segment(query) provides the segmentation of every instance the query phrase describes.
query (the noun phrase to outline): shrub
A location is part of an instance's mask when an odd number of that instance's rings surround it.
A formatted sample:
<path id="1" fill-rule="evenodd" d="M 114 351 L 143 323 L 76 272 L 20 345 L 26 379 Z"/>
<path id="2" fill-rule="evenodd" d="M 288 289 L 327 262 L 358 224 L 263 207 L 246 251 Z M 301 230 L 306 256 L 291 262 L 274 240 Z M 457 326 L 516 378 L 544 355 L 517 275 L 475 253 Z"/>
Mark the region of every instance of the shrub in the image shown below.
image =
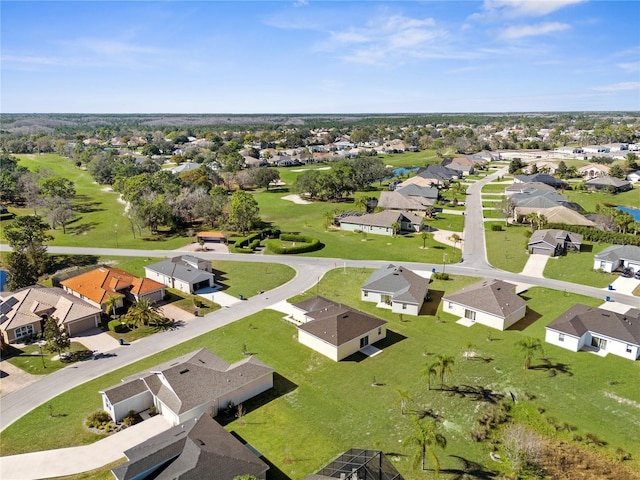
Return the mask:
<path id="1" fill-rule="evenodd" d="M 316 238 L 308 236 L 293 234 L 281 234 L 279 240 L 268 240 L 265 244 L 268 250 L 276 254 L 292 254 L 310 252 L 318 250 L 322 248 L 323 244 Z M 299 245 L 289 246 L 283 246 L 282 241 L 300 243 Z"/>
<path id="2" fill-rule="evenodd" d="M 129 328 L 119 320 L 111 320 L 108 324 L 108 330 L 117 333 L 125 333 L 129 331 Z"/>
<path id="3" fill-rule="evenodd" d="M 88 417 L 85 423 L 88 427 L 93 428 L 103 428 L 107 424 L 111 422 L 111 418 L 109 414 L 105 411 L 101 410 L 93 413 Z"/>
<path id="4" fill-rule="evenodd" d="M 236 240 L 233 247 L 233 251 L 236 253 L 252 253 L 259 246 L 262 232 L 258 232 L 249 235 L 245 237 L 242 237 Z"/>
<path id="5" fill-rule="evenodd" d="M 449 278 L 450 278 L 448 273 L 437 272 L 433 274 L 432 277 L 433 278 L 437 280 L 449 280 Z"/>
<path id="6" fill-rule="evenodd" d="M 494 224 L 492 224 L 491 227 L 491 231 L 502 231 L 503 229 L 502 225 Z"/>

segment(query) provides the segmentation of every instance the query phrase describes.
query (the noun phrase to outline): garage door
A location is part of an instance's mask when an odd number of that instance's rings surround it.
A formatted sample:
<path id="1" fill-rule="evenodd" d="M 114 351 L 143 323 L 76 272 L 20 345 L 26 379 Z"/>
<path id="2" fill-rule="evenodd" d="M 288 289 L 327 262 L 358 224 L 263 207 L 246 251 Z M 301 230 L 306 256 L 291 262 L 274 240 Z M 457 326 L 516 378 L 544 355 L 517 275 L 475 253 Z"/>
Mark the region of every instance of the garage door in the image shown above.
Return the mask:
<path id="1" fill-rule="evenodd" d="M 538 247 L 533 247 L 532 252 L 534 254 L 551 255 L 551 251 L 548 249 L 546 249 Z"/>
<path id="2" fill-rule="evenodd" d="M 96 321 L 94 317 L 90 317 L 85 319 L 74 322 L 68 325 L 69 332 L 70 336 L 77 335 L 77 334 L 96 327 Z"/>

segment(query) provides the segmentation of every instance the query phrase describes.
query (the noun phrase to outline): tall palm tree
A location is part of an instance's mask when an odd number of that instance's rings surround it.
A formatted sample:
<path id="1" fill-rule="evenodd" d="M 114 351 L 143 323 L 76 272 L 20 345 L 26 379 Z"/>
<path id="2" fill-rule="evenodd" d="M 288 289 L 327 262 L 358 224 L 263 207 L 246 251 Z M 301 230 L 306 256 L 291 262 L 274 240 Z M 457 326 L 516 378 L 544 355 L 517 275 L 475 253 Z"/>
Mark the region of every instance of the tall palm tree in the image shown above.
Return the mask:
<path id="1" fill-rule="evenodd" d="M 354 205 L 361 211 L 366 210 L 368 204 L 368 200 L 367 197 L 363 196 L 358 196 L 354 201 Z"/>
<path id="2" fill-rule="evenodd" d="M 115 313 L 117 309 L 119 301 L 119 297 L 112 295 L 111 294 L 105 303 L 104 301 L 105 313 L 107 316 L 111 316 L 113 320 L 115 317 Z"/>
<path id="3" fill-rule="evenodd" d="M 393 231 L 393 236 L 396 237 L 401 228 L 401 224 L 399 222 L 395 222 L 391 224 L 391 227 Z"/>
<path id="4" fill-rule="evenodd" d="M 428 238 L 429 240 L 430 235 L 428 232 L 424 231 L 421 233 L 421 237 L 423 241 L 423 249 L 426 249 L 426 242 Z"/>
<path id="5" fill-rule="evenodd" d="M 530 224 L 531 231 L 533 234 L 534 230 L 534 225 L 536 224 L 537 220 L 537 214 L 533 212 L 528 214 L 525 217 L 525 221 Z"/>
<path id="6" fill-rule="evenodd" d="M 535 352 L 539 351 L 542 352 L 542 344 L 540 340 L 536 338 L 530 337 L 526 337 L 521 340 L 515 343 L 524 353 L 524 369 L 530 369 L 532 360 Z"/>
<path id="7" fill-rule="evenodd" d="M 408 403 L 411 399 L 409 392 L 406 390 L 401 389 L 396 387 L 395 391 L 397 395 L 397 401 L 400 405 L 401 413 L 403 416 L 405 413 L 406 407 Z"/>
<path id="8" fill-rule="evenodd" d="M 439 461 L 434 449 L 436 446 L 445 449 L 447 442 L 445 437 L 436 431 L 436 426 L 435 421 L 431 420 L 423 423 L 414 418 L 413 423 L 414 428 L 412 433 L 404 439 L 402 443 L 403 447 L 412 446 L 416 446 L 413 463 L 414 469 L 420 465 L 423 471 L 425 468 L 425 458 L 427 454 L 430 456 L 434 470 L 435 475 L 439 476 L 440 466 Z"/>
<path id="9" fill-rule="evenodd" d="M 150 301 L 145 298 L 140 298 L 137 302 L 130 307 L 129 310 L 125 316 L 127 324 L 136 327 L 143 326 L 147 326 L 151 323 L 155 323 L 163 318 L 160 308 Z"/>
<path id="10" fill-rule="evenodd" d="M 454 359 L 452 356 L 442 355 L 437 355 L 436 360 L 434 365 L 436 369 L 438 375 L 440 379 L 440 388 L 442 391 L 445 377 L 452 372 L 452 367 L 454 363 Z"/>
<path id="11" fill-rule="evenodd" d="M 434 364 L 427 365 L 422 371 L 422 376 L 427 380 L 427 384 L 428 390 L 431 390 L 431 378 L 436 375 L 437 371 L 435 362 Z"/>

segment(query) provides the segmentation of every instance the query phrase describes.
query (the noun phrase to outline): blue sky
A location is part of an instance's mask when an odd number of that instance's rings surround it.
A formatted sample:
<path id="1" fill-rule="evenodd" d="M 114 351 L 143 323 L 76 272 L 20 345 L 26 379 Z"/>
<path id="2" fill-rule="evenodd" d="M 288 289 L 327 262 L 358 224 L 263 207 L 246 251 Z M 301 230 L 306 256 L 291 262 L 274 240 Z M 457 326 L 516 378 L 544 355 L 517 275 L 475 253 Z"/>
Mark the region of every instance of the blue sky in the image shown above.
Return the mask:
<path id="1" fill-rule="evenodd" d="M 425 1 L 291 1 L 255 2 L 243 1 L 41 2 L 1 1 L 1 112 L 170 113 L 343 113 L 640 110 L 640 1 L 545 0 Z"/>

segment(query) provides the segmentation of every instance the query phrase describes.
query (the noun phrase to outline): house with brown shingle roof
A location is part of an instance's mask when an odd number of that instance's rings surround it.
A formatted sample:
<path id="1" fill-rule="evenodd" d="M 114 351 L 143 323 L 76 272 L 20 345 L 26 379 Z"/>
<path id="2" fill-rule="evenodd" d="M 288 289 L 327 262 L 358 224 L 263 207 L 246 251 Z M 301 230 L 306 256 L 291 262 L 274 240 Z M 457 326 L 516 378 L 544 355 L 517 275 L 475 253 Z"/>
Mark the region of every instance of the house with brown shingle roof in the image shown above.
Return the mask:
<path id="1" fill-rule="evenodd" d="M 450 295 L 443 297 L 443 312 L 460 317 L 463 324 L 470 325 L 477 323 L 501 330 L 507 329 L 525 316 L 526 310 L 526 301 L 515 293 L 515 285 L 501 280 L 483 280 L 460 290 Z"/>
<path id="2" fill-rule="evenodd" d="M 149 278 L 140 278 L 120 269 L 103 266 L 90 271 L 67 279 L 60 282 L 64 291 L 82 299 L 102 309 L 110 297 L 115 297 L 119 300 L 115 308 L 121 308 L 125 299 L 132 304 L 143 298 L 151 302 L 161 301 L 165 295 L 165 285 Z"/>
<path id="3" fill-rule="evenodd" d="M 314 301 L 305 300 L 309 306 L 317 305 L 319 310 L 307 311 L 305 314 L 309 321 L 298 326 L 298 341 L 335 361 L 339 361 L 353 354 L 386 337 L 386 321 L 377 318 L 362 312 L 321 297 L 314 297 Z M 293 305 L 299 308 L 303 307 L 302 302 Z"/>
<path id="4" fill-rule="evenodd" d="M 175 359 L 123 380 L 123 383 L 101 391 L 104 410 L 108 412 L 114 421 L 118 422 L 132 410 L 139 412 L 154 407 L 174 426 L 206 413 L 214 417 L 231 403 L 237 405 L 273 387 L 273 369 L 252 356 L 246 358 L 233 364 L 229 364 L 205 348 Z"/>
<path id="5" fill-rule="evenodd" d="M 400 228 L 396 233 L 407 232 L 416 232 L 420 231 L 422 225 L 423 217 L 414 213 L 405 211 L 401 212 L 393 210 L 386 210 L 378 213 L 366 214 L 361 215 L 354 212 L 352 215 L 343 216 L 338 218 L 339 227 L 343 230 L 354 231 L 358 230 L 363 232 L 390 236 L 394 235 L 394 224 L 398 224 Z"/>
<path id="6" fill-rule="evenodd" d="M 0 332 L 6 343 L 16 343 L 42 332 L 44 319 L 50 317 L 56 318 L 60 326 L 64 326 L 69 337 L 99 326 L 101 317 L 101 309 L 64 291 L 63 289 L 56 287 L 51 288 L 35 286 L 15 292 L 0 292 Z"/>
<path id="7" fill-rule="evenodd" d="M 581 304 L 577 304 L 568 310 L 546 327 L 545 342 L 576 352 L 580 350 L 595 351 L 599 353 L 609 353 L 633 360 L 640 358 L 640 310 L 632 309 L 623 314 Z"/>

